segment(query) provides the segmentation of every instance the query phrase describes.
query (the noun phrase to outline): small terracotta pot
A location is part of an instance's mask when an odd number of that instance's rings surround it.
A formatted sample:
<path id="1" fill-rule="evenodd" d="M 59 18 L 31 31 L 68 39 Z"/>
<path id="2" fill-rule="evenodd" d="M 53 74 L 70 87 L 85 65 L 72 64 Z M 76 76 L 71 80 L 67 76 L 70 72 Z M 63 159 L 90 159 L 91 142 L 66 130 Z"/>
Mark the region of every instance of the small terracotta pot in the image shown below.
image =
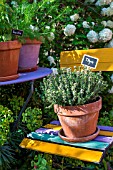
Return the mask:
<path id="1" fill-rule="evenodd" d="M 57 113 L 59 120 L 63 129 L 63 132 L 65 136 L 73 140 L 74 139 L 81 139 L 85 137 L 89 136 L 95 133 L 97 128 L 97 124 L 98 120 L 99 112 L 102 107 L 102 101 L 101 97 L 98 98 L 100 99 L 95 102 L 83 105 L 75 106 L 64 106 L 54 105 L 54 109 L 55 113 Z M 91 137 L 90 138 L 91 140 Z"/>
<path id="2" fill-rule="evenodd" d="M 17 70 L 18 72 L 18 64 L 19 56 L 21 45 L 21 43 L 16 40 L 13 41 L 1 42 L 0 43 L 0 81 L 5 81 L 15 79 L 18 77 Z"/>
<path id="3" fill-rule="evenodd" d="M 37 65 L 39 61 L 39 56 L 40 46 L 42 42 L 35 40 L 37 39 L 32 40 L 28 38 L 27 40 L 26 38 L 26 42 L 22 45 L 20 52 L 19 61 L 19 65 L 18 72 L 29 72 L 37 70 L 38 65 L 37 67 Z"/>

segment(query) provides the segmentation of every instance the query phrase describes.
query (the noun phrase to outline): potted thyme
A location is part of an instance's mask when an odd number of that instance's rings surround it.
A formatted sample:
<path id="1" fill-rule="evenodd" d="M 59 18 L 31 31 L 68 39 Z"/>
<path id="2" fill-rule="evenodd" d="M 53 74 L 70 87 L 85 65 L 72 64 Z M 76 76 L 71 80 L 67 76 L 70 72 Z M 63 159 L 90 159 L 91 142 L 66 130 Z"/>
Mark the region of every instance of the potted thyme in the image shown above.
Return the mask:
<path id="1" fill-rule="evenodd" d="M 103 79 L 101 72 L 93 72 L 87 68 L 75 67 L 74 71 L 72 72 L 70 68 L 66 69 L 62 69 L 57 72 L 59 73 L 55 75 L 51 75 L 43 79 L 43 81 L 40 86 L 42 91 L 41 95 L 42 101 L 48 105 L 46 106 L 53 106 L 54 104 L 54 110 L 58 115 L 59 120 L 61 124 L 62 128 L 59 132 L 59 136 L 64 140 L 68 141 L 69 142 L 82 142 L 86 141 L 91 140 L 97 136 L 99 132 L 99 130 L 97 127 L 99 112 L 102 106 L 102 100 L 100 96 L 101 92 L 102 92 L 106 89 L 107 85 L 107 84 Z"/>

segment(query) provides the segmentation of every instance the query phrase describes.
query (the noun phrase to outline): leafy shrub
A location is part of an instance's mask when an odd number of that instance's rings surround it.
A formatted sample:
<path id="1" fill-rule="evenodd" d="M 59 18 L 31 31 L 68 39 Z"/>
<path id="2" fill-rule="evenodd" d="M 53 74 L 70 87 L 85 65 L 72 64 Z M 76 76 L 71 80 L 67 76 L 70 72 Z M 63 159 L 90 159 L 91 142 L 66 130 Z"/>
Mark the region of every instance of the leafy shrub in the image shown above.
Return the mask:
<path id="1" fill-rule="evenodd" d="M 37 108 L 34 108 L 28 107 L 22 115 L 22 122 L 24 122 L 29 130 L 32 131 L 36 130 L 37 129 L 42 126 L 42 121 L 43 123 L 42 118 L 42 113 L 41 109 Z"/>
<path id="2" fill-rule="evenodd" d="M 4 145 L 4 144 L 7 140 L 8 134 L 10 131 L 10 122 L 11 124 L 14 120 L 12 116 L 13 115 L 12 111 L 8 109 L 8 108 L 1 105 L 0 106 L 0 146 Z"/>

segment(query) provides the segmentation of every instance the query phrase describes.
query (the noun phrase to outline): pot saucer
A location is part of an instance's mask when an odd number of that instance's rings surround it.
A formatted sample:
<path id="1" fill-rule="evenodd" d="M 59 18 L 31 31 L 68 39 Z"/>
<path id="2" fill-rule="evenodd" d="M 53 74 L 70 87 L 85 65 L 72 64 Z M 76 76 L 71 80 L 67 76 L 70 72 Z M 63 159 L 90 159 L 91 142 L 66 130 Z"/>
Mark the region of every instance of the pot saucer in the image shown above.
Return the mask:
<path id="1" fill-rule="evenodd" d="M 17 79 L 19 76 L 19 74 L 16 74 L 14 75 L 2 77 L 0 77 L 0 81 L 2 82 L 6 81 L 13 80 Z"/>
<path id="2" fill-rule="evenodd" d="M 93 139 L 99 134 L 100 130 L 97 126 L 95 133 L 92 134 L 88 136 L 79 138 L 70 138 L 65 136 L 63 129 L 59 129 L 61 130 L 58 132 L 59 137 L 63 140 L 69 142 L 84 142 L 89 141 Z"/>

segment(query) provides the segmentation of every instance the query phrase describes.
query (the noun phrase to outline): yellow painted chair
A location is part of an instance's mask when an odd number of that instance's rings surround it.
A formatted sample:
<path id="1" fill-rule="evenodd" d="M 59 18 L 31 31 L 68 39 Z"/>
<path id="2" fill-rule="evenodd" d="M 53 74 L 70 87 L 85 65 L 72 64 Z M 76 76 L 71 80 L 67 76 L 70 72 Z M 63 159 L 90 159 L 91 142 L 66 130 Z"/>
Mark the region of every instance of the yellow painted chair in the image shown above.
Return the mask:
<path id="1" fill-rule="evenodd" d="M 49 124 L 35 131 L 28 134 L 27 138 L 24 138 L 20 145 L 23 148 L 30 149 L 34 150 L 62 156 L 69 157 L 89 162 L 98 163 L 99 163 L 103 160 L 104 156 L 108 149 L 109 148 L 113 145 L 113 127 L 103 126 L 99 126 L 100 130 L 99 136 L 95 139 L 91 141 L 83 143 L 69 143 L 62 140 L 61 140 L 57 134 L 58 130 L 62 129 L 61 128 L 59 121 L 54 121 Z M 81 50 L 65 51 L 61 52 L 60 59 L 60 67 L 71 67 L 73 71 L 75 65 L 76 66 L 80 66 L 84 54 L 86 54 L 99 59 L 97 67 L 94 71 L 113 71 L 113 48 L 107 48 L 103 49 L 104 48 L 100 49 Z"/>

